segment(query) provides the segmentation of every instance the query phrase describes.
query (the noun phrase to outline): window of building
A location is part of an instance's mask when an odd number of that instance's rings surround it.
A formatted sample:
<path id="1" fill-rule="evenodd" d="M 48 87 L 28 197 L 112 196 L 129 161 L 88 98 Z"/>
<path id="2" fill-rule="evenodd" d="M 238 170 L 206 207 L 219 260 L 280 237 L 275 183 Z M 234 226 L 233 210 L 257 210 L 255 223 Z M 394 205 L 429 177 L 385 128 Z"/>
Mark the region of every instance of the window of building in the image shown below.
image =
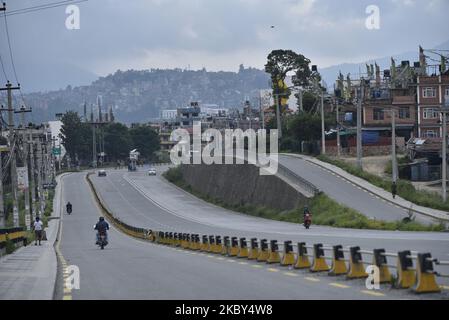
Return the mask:
<path id="1" fill-rule="evenodd" d="M 427 138 L 434 138 L 438 137 L 438 134 L 436 130 L 426 130 L 424 133 L 424 137 Z"/>
<path id="2" fill-rule="evenodd" d="M 425 87 L 427 88 L 423 88 L 423 97 L 426 98 L 435 98 L 436 96 L 436 89 L 432 87 Z"/>
<path id="3" fill-rule="evenodd" d="M 374 108 L 373 113 L 373 120 L 384 120 L 384 113 L 383 109 L 379 108 Z"/>
<path id="4" fill-rule="evenodd" d="M 401 107 L 399 110 L 399 118 L 402 119 L 409 119 L 410 117 L 410 108 L 406 107 Z"/>
<path id="5" fill-rule="evenodd" d="M 424 108 L 423 111 L 423 118 L 426 119 L 434 119 L 438 118 L 438 109 L 434 108 Z"/>

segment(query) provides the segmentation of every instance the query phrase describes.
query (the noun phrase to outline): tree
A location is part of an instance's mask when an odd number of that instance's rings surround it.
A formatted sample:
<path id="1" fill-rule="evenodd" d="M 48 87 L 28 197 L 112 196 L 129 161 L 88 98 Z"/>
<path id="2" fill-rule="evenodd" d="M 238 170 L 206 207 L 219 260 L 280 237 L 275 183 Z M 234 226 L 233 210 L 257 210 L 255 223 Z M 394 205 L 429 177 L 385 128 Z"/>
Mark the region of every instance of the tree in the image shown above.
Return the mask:
<path id="1" fill-rule="evenodd" d="M 132 149 L 138 149 L 142 157 L 149 159 L 153 157 L 154 152 L 160 150 L 160 142 L 159 137 L 156 131 L 149 126 L 145 125 L 137 125 L 130 129 L 129 132 L 131 138 L 132 144 Z"/>
<path id="2" fill-rule="evenodd" d="M 119 123 L 110 123 L 104 127 L 104 143 L 105 151 L 108 157 L 113 161 L 121 159 L 126 159 L 131 151 L 131 147 L 132 141 L 130 136 L 128 127 L 126 125 Z"/>
<path id="3" fill-rule="evenodd" d="M 318 102 L 318 101 L 317 97 L 313 94 L 307 91 L 303 91 L 303 110 L 306 112 L 311 113 Z M 295 96 L 297 99 L 297 103 L 298 107 L 300 105 L 299 100 L 300 98 L 299 94 L 295 94 Z"/>
<path id="4" fill-rule="evenodd" d="M 286 135 L 293 137 L 294 140 L 301 141 L 306 141 L 321 140 L 321 116 L 318 114 L 314 114 L 303 112 L 295 115 L 289 119 L 289 122 L 287 126 L 288 130 Z M 328 115 L 325 119 L 325 128 L 329 128 L 335 122 L 332 115 Z"/>
<path id="5" fill-rule="evenodd" d="M 79 160 L 87 160 L 91 155 L 90 147 L 92 139 L 92 133 L 88 124 L 81 122 L 81 119 L 77 112 L 72 111 L 68 111 L 62 116 L 61 139 L 65 149 L 70 158 L 74 160 L 78 157 Z"/>

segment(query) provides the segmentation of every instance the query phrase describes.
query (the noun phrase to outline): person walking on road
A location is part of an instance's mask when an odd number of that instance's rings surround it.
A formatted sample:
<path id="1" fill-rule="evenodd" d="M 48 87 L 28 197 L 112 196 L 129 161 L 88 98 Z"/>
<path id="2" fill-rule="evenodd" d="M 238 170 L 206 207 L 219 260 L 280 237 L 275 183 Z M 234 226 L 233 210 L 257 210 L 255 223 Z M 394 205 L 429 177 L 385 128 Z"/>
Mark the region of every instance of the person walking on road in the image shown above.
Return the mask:
<path id="1" fill-rule="evenodd" d="M 33 228 L 35 232 L 35 244 L 36 246 L 38 241 L 40 246 L 41 244 L 43 227 L 43 224 L 39 217 L 36 217 L 36 219 L 33 225 Z"/>
<path id="2" fill-rule="evenodd" d="M 397 185 L 395 181 L 393 181 L 391 189 L 392 194 L 393 198 L 394 200 L 397 193 Z"/>

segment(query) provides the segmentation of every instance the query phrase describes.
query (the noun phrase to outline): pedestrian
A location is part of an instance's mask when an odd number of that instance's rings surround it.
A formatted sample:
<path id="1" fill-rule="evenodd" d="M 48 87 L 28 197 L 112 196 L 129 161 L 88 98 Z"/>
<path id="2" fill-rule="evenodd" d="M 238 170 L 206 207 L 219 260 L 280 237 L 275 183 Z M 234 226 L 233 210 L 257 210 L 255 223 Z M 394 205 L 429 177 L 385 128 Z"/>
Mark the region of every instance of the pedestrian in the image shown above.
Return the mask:
<path id="1" fill-rule="evenodd" d="M 397 186 L 395 181 L 393 181 L 391 189 L 392 194 L 393 198 L 394 200 L 397 193 Z"/>
<path id="2" fill-rule="evenodd" d="M 39 217 L 36 217 L 35 221 L 33 225 L 33 228 L 35 232 L 35 244 L 36 246 L 38 241 L 40 246 L 41 244 L 43 227 L 43 224 Z"/>

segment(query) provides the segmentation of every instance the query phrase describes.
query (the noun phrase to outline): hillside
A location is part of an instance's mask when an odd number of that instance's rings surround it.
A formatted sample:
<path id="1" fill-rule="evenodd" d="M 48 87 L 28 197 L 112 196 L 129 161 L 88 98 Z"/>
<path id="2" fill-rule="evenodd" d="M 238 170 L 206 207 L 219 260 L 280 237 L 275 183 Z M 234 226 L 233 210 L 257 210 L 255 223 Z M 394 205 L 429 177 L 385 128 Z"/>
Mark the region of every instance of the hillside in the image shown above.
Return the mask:
<path id="1" fill-rule="evenodd" d="M 98 79 L 88 86 L 73 87 L 69 86 L 63 90 L 26 94 L 25 98 L 27 102 L 33 109 L 33 121 L 37 122 L 54 119 L 54 114 L 70 110 L 74 110 L 82 114 L 84 102 L 87 101 L 89 113 L 92 104 L 96 103 L 98 94 L 102 96 L 102 104 L 105 108 L 112 106 L 117 119 L 126 123 L 147 121 L 157 117 L 161 109 L 169 109 L 184 106 L 193 101 L 199 101 L 205 103 L 217 104 L 222 107 L 239 107 L 245 99 L 251 99 L 254 103 L 258 103 L 258 90 L 268 88 L 269 82 L 269 76 L 263 71 L 256 69 L 241 66 L 239 72 L 209 72 L 204 69 L 197 71 L 190 71 L 178 69 L 170 70 L 155 69 L 140 71 L 133 70 L 121 71 Z"/>

